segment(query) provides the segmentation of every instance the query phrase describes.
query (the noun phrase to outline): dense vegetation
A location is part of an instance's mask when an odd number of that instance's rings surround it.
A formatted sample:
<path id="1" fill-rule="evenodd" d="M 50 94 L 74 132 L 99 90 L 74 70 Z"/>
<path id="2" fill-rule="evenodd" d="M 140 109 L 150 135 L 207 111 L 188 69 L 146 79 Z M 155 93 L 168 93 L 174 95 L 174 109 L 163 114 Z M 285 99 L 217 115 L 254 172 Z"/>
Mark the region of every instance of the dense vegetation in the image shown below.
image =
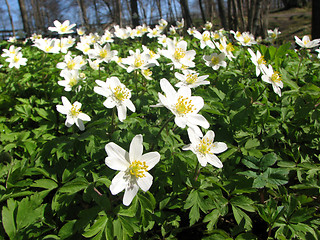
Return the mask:
<path id="1" fill-rule="evenodd" d="M 148 68 L 153 72 L 147 79 L 138 67 L 129 73 L 120 59 L 101 62 L 96 70 L 86 64 L 78 71 L 82 74 L 67 92 L 61 84 L 64 77 L 57 65 L 65 61 L 66 52 L 47 53 L 34 46 L 35 40 L 30 39 L 26 42 L 0 42 L 1 49 L 8 49 L 12 45 L 20 47 L 23 57 L 27 59 L 26 65 L 9 68 L 9 64 L 5 57 L 1 57 L 0 80 L 0 142 L 0 197 L 1 217 L 0 238 L 5 239 L 136 239 L 319 239 L 320 144 L 319 140 L 320 132 L 320 63 L 316 53 L 306 48 L 295 49 L 289 42 L 277 47 L 276 42 L 262 42 L 245 46 L 236 40 L 232 34 L 223 31 L 234 57 L 225 58 L 226 66 L 214 67 L 217 60 L 212 53 L 220 54 L 220 48 L 200 47 L 200 41 L 192 35 L 184 35 L 188 50 L 195 50 L 194 67 L 190 68 L 202 76 L 208 75 L 209 84 L 192 88 L 192 96 L 201 96 L 205 104 L 199 112 L 210 124 L 209 129 L 200 128 L 204 135 L 211 129 L 215 134 L 215 142 L 226 143 L 228 150 L 216 155 L 224 165 L 221 169 L 208 164 L 204 167 L 199 162 L 196 154 L 182 149 L 191 142 L 186 128 L 181 128 L 174 122 L 174 114 L 165 107 L 153 107 L 159 103 L 159 93 L 166 95 L 160 85 L 161 79 L 165 78 L 173 85 L 179 82 L 174 73 L 181 72 L 164 53 L 157 60 L 159 64 Z M 129 206 L 122 204 L 123 192 L 113 196 L 109 189 L 113 178 L 117 173 L 105 164 L 106 153 L 105 146 L 112 142 L 129 152 L 131 140 L 140 133 L 143 137 L 144 153 L 159 152 L 161 160 L 150 170 L 153 180 L 151 188 L 146 192 L 139 190 Z M 104 82 L 110 77 L 117 77 L 131 92 L 131 99 L 136 111 L 128 111 L 125 119 L 119 119 L 116 108 L 106 108 L 103 103 L 107 99 L 96 92 L 97 80 Z M 155 53 L 162 53 L 168 48 L 158 42 L 158 37 L 147 37 L 147 33 L 131 38 L 113 37 L 110 48 L 117 51 L 117 56 L 125 59 L 138 49 L 143 53 L 143 44 Z M 85 130 L 81 131 L 75 124 L 70 127 L 65 126 L 66 117 L 57 110 L 57 105 L 61 105 L 63 95 L 72 103 L 77 101 L 82 103 L 81 111 L 90 117 L 90 121 L 84 122 Z M 266 65 L 270 64 L 278 75 L 277 83 L 282 82 L 284 86 L 278 94 L 274 92 L 273 85 L 263 81 L 256 71 L 249 48 L 255 53 L 260 52 Z M 76 48 L 76 43 L 67 50 L 74 56 L 82 56 L 85 61 L 90 57 Z M 169 38 L 182 41 L 178 33 L 168 34 Z M 212 66 L 208 66 L 203 55 L 210 56 Z M 209 38 L 217 43 L 222 39 Z"/>

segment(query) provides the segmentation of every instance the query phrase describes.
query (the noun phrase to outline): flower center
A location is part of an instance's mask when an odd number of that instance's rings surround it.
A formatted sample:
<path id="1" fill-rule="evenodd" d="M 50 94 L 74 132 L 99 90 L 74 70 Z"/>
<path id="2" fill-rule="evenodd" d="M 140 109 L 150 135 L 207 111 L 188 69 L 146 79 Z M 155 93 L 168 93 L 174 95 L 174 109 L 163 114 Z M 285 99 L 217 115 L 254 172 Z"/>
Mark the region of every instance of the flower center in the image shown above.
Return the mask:
<path id="1" fill-rule="evenodd" d="M 266 62 L 264 58 L 264 56 L 261 56 L 257 61 L 258 65 L 262 65 L 267 63 Z"/>
<path id="2" fill-rule="evenodd" d="M 148 167 L 145 162 L 141 162 L 136 160 L 132 162 L 129 167 L 129 171 L 131 175 L 137 177 L 135 178 L 140 178 L 145 177 L 145 172 L 147 172 Z"/>
<path id="3" fill-rule="evenodd" d="M 203 36 L 203 41 L 209 41 L 210 40 L 210 36 L 209 33 L 204 33 Z"/>
<path id="4" fill-rule="evenodd" d="M 226 50 L 230 52 L 234 51 L 234 47 L 233 47 L 232 43 L 228 43 L 226 47 Z"/>
<path id="5" fill-rule="evenodd" d="M 217 65 L 219 62 L 219 58 L 217 56 L 213 56 L 211 59 L 211 61 L 213 65 Z"/>
<path id="6" fill-rule="evenodd" d="M 272 81 L 276 83 L 279 83 L 281 81 L 281 77 L 279 73 L 279 72 L 276 71 L 272 74 L 271 79 Z"/>
<path id="7" fill-rule="evenodd" d="M 183 115 L 194 111 L 194 105 L 190 103 L 193 102 L 186 97 L 185 99 L 183 96 L 179 96 L 179 97 L 176 104 L 175 103 L 176 112 L 177 110 L 178 114 Z"/>
<path id="8" fill-rule="evenodd" d="M 75 63 L 73 60 L 71 60 L 67 62 L 67 68 L 71 70 L 73 70 L 76 64 Z"/>
<path id="9" fill-rule="evenodd" d="M 73 104 L 71 108 L 70 112 L 73 117 L 77 117 L 79 114 L 80 112 L 81 114 L 81 108 L 76 108 L 78 107 Z"/>
<path id="10" fill-rule="evenodd" d="M 185 50 L 181 48 L 176 48 L 174 54 L 174 58 L 179 60 L 183 58 L 184 56 L 185 58 L 186 53 L 185 55 Z"/>
<path id="11" fill-rule="evenodd" d="M 117 86 L 114 90 L 114 95 L 117 100 L 122 101 L 128 98 L 129 97 L 129 93 L 128 89 L 124 88 L 120 86 Z"/>
<path id="12" fill-rule="evenodd" d="M 99 54 L 99 55 L 101 58 L 105 58 L 108 54 L 108 51 L 106 49 L 102 49 Z"/>
<path id="13" fill-rule="evenodd" d="M 213 146 L 213 145 L 209 139 L 207 138 L 203 138 L 200 142 L 198 146 L 197 145 L 197 150 L 203 155 L 210 154 L 211 149 Z"/>
<path id="14" fill-rule="evenodd" d="M 311 41 L 307 39 L 303 41 L 304 45 L 306 45 Z"/>
<path id="15" fill-rule="evenodd" d="M 144 64 L 144 60 L 140 58 L 142 57 L 140 56 L 139 56 L 135 59 L 134 64 L 134 66 L 138 68 L 142 66 Z"/>
<path id="16" fill-rule="evenodd" d="M 146 70 L 142 70 L 143 74 L 148 77 L 150 77 L 152 75 L 152 71 L 149 69 L 144 69 Z"/>
<path id="17" fill-rule="evenodd" d="M 61 32 L 66 32 L 68 27 L 69 26 L 61 26 L 60 29 Z"/>
<path id="18" fill-rule="evenodd" d="M 186 81 L 188 84 L 192 84 L 196 82 L 198 78 L 197 74 L 192 74 L 190 72 L 187 76 Z"/>
<path id="19" fill-rule="evenodd" d="M 71 87 L 75 86 L 78 82 L 78 80 L 77 79 L 73 77 L 73 79 L 72 77 L 69 81 L 69 84 Z"/>
<path id="20" fill-rule="evenodd" d="M 252 39 L 248 36 L 244 36 L 243 40 L 244 38 L 244 43 L 248 44 L 251 40 Z"/>
<path id="21" fill-rule="evenodd" d="M 149 52 L 150 58 L 154 58 L 155 56 L 155 52 L 151 50 L 149 50 Z"/>
<path id="22" fill-rule="evenodd" d="M 15 56 L 14 55 L 14 59 L 13 59 L 15 63 L 18 63 L 20 59 L 19 57 Z"/>

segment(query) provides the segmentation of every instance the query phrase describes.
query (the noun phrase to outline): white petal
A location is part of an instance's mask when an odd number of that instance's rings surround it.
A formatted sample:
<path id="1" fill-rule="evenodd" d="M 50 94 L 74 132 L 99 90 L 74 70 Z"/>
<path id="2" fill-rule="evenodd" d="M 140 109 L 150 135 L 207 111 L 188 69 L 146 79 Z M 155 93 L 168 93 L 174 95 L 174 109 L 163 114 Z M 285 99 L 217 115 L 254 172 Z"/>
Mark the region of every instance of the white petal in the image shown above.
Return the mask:
<path id="1" fill-rule="evenodd" d="M 207 154 L 207 162 L 218 168 L 222 168 L 223 166 L 222 162 L 220 160 L 216 155 L 212 154 L 209 157 L 209 154 Z"/>
<path id="2" fill-rule="evenodd" d="M 115 195 L 124 190 L 128 183 L 126 181 L 124 177 L 125 174 L 126 173 L 121 171 L 114 177 L 110 186 L 110 190 L 113 195 Z"/>
<path id="3" fill-rule="evenodd" d="M 193 114 L 195 115 L 189 115 L 188 117 L 188 121 L 187 125 L 191 127 L 191 125 L 198 125 L 206 129 L 209 128 L 210 124 L 209 123 L 202 115 L 198 114 Z"/>
<path id="4" fill-rule="evenodd" d="M 116 102 L 111 98 L 113 97 L 108 97 L 103 103 L 103 105 L 107 108 L 112 108 L 116 106 Z"/>
<path id="5" fill-rule="evenodd" d="M 110 168 L 114 170 L 126 171 L 128 169 L 129 165 L 129 163 L 125 160 L 115 157 L 106 157 L 105 160 L 105 164 Z"/>
<path id="6" fill-rule="evenodd" d="M 140 133 L 139 135 L 136 135 L 132 140 L 130 146 L 129 154 L 129 158 L 131 163 L 136 160 L 140 160 L 143 152 L 143 137 Z"/>
<path id="7" fill-rule="evenodd" d="M 86 130 L 85 129 L 84 125 L 81 119 L 77 118 L 75 121 L 77 127 L 82 131 Z"/>
<path id="8" fill-rule="evenodd" d="M 126 118 L 126 111 L 127 113 L 126 108 L 126 106 L 122 105 L 118 105 L 120 106 L 117 106 L 118 115 L 119 121 L 123 122 Z"/>
<path id="9" fill-rule="evenodd" d="M 133 186 L 128 187 L 125 189 L 125 193 L 123 199 L 123 203 L 125 206 L 129 206 L 133 199 L 136 195 L 139 189 L 139 186 L 135 184 L 131 185 Z"/>
<path id="10" fill-rule="evenodd" d="M 62 98 L 61 96 L 62 102 L 66 109 L 71 109 L 72 105 L 68 99 L 66 97 L 62 96 Z"/>
<path id="11" fill-rule="evenodd" d="M 147 153 L 143 155 L 142 155 L 140 160 L 141 162 L 145 162 L 148 167 L 147 170 L 149 170 L 153 168 L 160 160 L 160 154 L 157 152 L 151 152 Z"/>
<path id="12" fill-rule="evenodd" d="M 84 121 L 89 121 L 92 119 L 86 114 L 81 112 L 80 114 L 79 112 L 78 118 Z"/>
<path id="13" fill-rule="evenodd" d="M 138 178 L 137 181 L 138 186 L 145 192 L 149 190 L 152 184 L 153 180 L 153 179 L 152 175 L 147 172 L 145 172 L 145 174 L 146 176 L 142 178 Z"/>
<path id="14" fill-rule="evenodd" d="M 67 110 L 63 105 L 56 105 L 56 107 L 57 111 L 63 114 L 68 114 L 69 112 L 68 108 Z"/>
<path id="15" fill-rule="evenodd" d="M 105 149 L 108 156 L 109 157 L 111 157 L 119 159 L 119 163 L 115 163 L 120 167 L 113 168 L 111 169 L 120 170 L 126 170 L 122 168 L 124 167 L 122 166 L 126 166 L 126 169 L 130 164 L 129 159 L 129 155 L 127 151 L 126 151 L 115 143 L 111 142 L 111 143 L 106 144 Z M 106 164 L 109 166 L 107 163 Z"/>
<path id="16" fill-rule="evenodd" d="M 214 148 L 212 150 L 213 153 L 218 154 L 223 152 L 227 150 L 228 148 L 226 144 L 222 142 L 215 142 L 214 144 Z"/>

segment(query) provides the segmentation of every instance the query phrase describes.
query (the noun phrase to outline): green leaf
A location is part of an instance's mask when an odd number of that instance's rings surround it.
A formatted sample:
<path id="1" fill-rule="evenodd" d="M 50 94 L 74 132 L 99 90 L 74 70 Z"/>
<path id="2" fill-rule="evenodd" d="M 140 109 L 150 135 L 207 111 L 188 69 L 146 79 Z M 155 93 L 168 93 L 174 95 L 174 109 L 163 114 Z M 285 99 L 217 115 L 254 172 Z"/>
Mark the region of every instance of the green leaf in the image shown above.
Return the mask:
<path id="1" fill-rule="evenodd" d="M 240 196 L 236 196 L 230 199 L 230 204 L 234 206 L 239 207 L 247 211 L 251 212 L 255 212 L 255 208 L 253 207 L 254 203 L 254 201 L 247 197 L 242 195 L 238 195 Z"/>
<path id="2" fill-rule="evenodd" d="M 204 212 L 208 211 L 207 210 L 207 206 L 203 198 L 203 194 L 205 193 L 198 191 L 200 190 L 192 190 L 189 194 L 186 200 L 184 207 L 184 209 L 188 209 L 191 208 L 190 213 L 189 211 L 190 226 L 191 226 L 200 219 L 200 214 L 199 209 L 200 209 Z"/>
<path id="3" fill-rule="evenodd" d="M 78 177 L 72 180 L 73 181 L 68 182 L 62 186 L 58 191 L 62 193 L 73 194 L 82 190 L 83 190 L 88 187 L 89 183 L 84 177 Z"/>
<path id="4" fill-rule="evenodd" d="M 58 184 L 54 181 L 50 179 L 37 179 L 39 180 L 35 180 L 33 184 L 32 183 L 31 187 L 35 187 L 48 189 L 50 190 L 54 189 L 58 187 Z"/>
<path id="5" fill-rule="evenodd" d="M 106 215 L 104 215 L 94 222 L 94 223 L 89 229 L 85 231 L 82 235 L 87 238 L 90 238 L 96 235 L 100 232 L 104 231 L 106 225 L 108 221 L 108 216 Z"/>
<path id="6" fill-rule="evenodd" d="M 239 208 L 234 206 L 232 206 L 232 210 L 236 221 L 239 225 L 243 219 L 244 221 L 244 225 L 245 229 L 250 230 L 252 227 L 252 221 L 248 215 Z"/>
<path id="7" fill-rule="evenodd" d="M 10 239 L 14 239 L 14 237 L 17 232 L 17 230 L 15 220 L 15 210 L 17 207 L 18 206 L 16 201 L 11 198 L 7 200 L 7 208 L 5 205 L 2 209 L 2 224 L 6 232 L 10 238 Z"/>
<path id="8" fill-rule="evenodd" d="M 77 220 L 73 220 L 69 221 L 65 224 L 63 225 L 59 231 L 58 237 L 59 235 L 60 239 L 65 239 L 69 237 L 74 235 L 75 231 L 74 233 L 74 225 L 76 224 Z"/>
<path id="9" fill-rule="evenodd" d="M 264 171 L 269 167 L 270 167 L 276 163 L 277 159 L 277 155 L 273 153 L 270 153 L 264 156 L 260 159 L 260 163 L 259 165 L 261 170 Z"/>

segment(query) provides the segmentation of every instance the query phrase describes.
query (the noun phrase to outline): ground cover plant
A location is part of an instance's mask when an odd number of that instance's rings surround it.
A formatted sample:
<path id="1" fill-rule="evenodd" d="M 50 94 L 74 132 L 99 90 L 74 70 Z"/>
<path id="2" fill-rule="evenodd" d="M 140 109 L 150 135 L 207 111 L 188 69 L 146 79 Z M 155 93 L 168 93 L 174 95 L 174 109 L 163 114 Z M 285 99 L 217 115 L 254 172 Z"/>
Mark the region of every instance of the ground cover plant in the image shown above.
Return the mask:
<path id="1" fill-rule="evenodd" d="M 268 39 L 256 39 L 249 33 L 211 29 L 210 22 L 201 29 L 188 29 L 187 33 L 183 32 L 183 21 L 170 28 L 164 19 L 154 29 L 144 25 L 134 29 L 115 26 L 110 32 L 84 34 L 84 29 L 77 29 L 77 35 L 68 36 L 76 28 L 67 21 L 63 23 L 57 21 L 48 29 L 60 35 L 56 38 L 43 38 L 37 34 L 23 42 L 13 39 L 1 42 L 0 94 L 0 165 L 1 239 L 244 239 L 319 239 L 319 213 L 320 168 L 319 119 L 320 89 L 318 48 L 320 41 L 310 39 L 306 36 L 293 36 L 296 46 L 289 43 L 277 44 L 278 29 L 270 30 Z"/>

